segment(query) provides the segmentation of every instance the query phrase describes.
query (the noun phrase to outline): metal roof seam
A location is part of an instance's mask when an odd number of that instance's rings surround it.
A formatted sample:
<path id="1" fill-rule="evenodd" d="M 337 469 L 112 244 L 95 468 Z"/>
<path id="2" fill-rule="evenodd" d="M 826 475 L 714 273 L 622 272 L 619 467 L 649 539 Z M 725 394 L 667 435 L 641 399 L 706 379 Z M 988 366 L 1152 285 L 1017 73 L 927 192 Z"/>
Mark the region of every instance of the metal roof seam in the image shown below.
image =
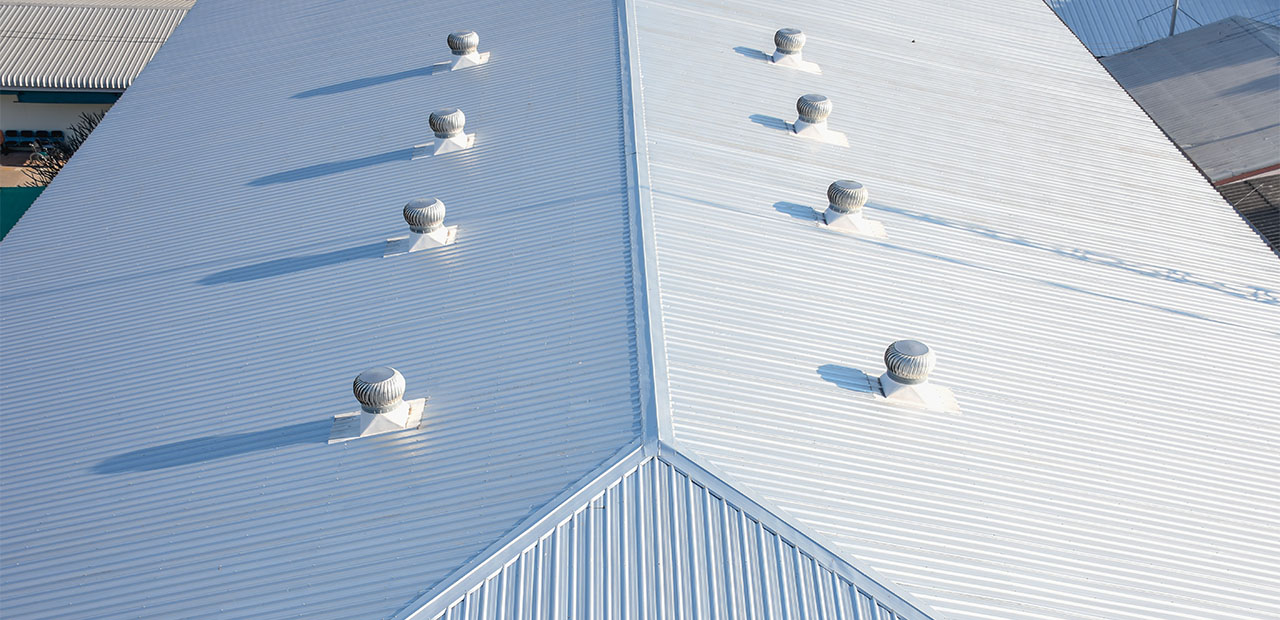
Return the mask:
<path id="1" fill-rule="evenodd" d="M 633 282 L 636 288 L 634 313 L 637 332 L 637 358 L 641 363 L 640 376 L 649 383 L 641 393 L 646 397 L 642 403 L 643 429 L 647 448 L 653 449 L 659 439 L 673 439 L 666 364 L 666 353 L 662 318 L 661 295 L 656 276 L 658 272 L 652 208 L 652 196 L 645 129 L 643 99 L 634 0 L 616 0 L 621 66 L 624 80 L 623 99 L 624 131 L 629 189 L 628 197 L 632 212 L 632 244 Z"/>
<path id="2" fill-rule="evenodd" d="M 643 94 L 633 0 L 617 0 L 619 53 L 623 82 L 624 145 L 627 159 L 628 200 L 632 211 L 632 248 L 637 357 L 642 385 L 642 417 L 642 435 L 639 447 L 608 466 L 541 517 L 532 520 L 481 556 L 456 579 L 447 579 L 448 586 L 423 595 L 394 617 L 398 620 L 433 618 L 447 610 L 461 595 L 481 585 L 491 568 L 516 561 L 526 545 L 519 544 L 539 532 L 557 516 L 566 518 L 576 510 L 584 495 L 593 494 L 615 481 L 621 468 L 638 466 L 641 460 L 653 457 L 665 458 L 697 473 L 724 496 L 737 496 L 738 503 L 756 506 L 756 512 L 772 517 L 774 529 L 794 531 L 793 543 L 823 560 L 822 565 L 843 567 L 836 571 L 880 596 L 893 599 L 921 614 L 901 617 L 938 618 L 925 604 L 894 592 L 883 584 L 892 583 L 834 551 L 835 547 L 786 513 L 727 481 L 725 474 L 713 471 L 704 459 L 677 450 L 671 420 L 661 313 L 661 300 L 656 278 L 645 276 L 657 273 L 649 166 L 644 130 Z"/>

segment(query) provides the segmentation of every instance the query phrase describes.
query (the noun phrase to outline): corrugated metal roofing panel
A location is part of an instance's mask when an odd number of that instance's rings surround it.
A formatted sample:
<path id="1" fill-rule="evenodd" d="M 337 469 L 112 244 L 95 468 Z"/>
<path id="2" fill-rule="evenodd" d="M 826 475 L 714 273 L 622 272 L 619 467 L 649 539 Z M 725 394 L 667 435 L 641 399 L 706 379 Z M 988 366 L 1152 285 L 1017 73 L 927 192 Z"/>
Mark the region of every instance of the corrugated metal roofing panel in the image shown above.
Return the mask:
<path id="1" fill-rule="evenodd" d="M 7 3 L 0 3 L 0 87 L 15 88 L 88 90 L 121 90 L 126 89 L 186 14 L 189 3 L 156 3 L 136 5 L 125 3 L 77 3 L 61 4 Z"/>
<path id="2" fill-rule="evenodd" d="M 744 489 L 776 505 L 951 619 L 1226 618 L 1280 616 L 1273 576 L 1280 548 L 1276 525 L 1280 388 L 1280 264 L 1043 5 L 1016 1 L 973 3 L 844 1 L 809 3 L 802 15 L 775 3 L 696 4 L 636 1 L 656 257 L 658 290 L 675 438 L 681 448 L 703 456 Z M 936 381 L 956 391 L 962 414 L 936 414 L 886 405 L 867 391 L 888 343 L 916 336 L 940 351 Z M 817 228 L 829 181 L 856 178 L 870 188 L 869 216 L 886 224 L 888 239 L 868 242 Z M 799 94 L 828 94 L 836 104 L 830 125 L 849 136 L 850 149 L 802 141 L 784 132 Z M 805 28 L 805 58 L 821 65 L 821 76 L 786 70 L 761 62 L 776 27 Z"/>
<path id="3" fill-rule="evenodd" d="M 1266 241 L 1276 254 L 1280 256 L 1280 175 L 1272 175 L 1223 185 L 1218 188 L 1223 197 L 1245 218 Z"/>
<path id="4" fill-rule="evenodd" d="M 387 617 L 464 566 L 636 440 L 640 427 L 616 13 L 610 2 L 470 2 L 442 10 L 419 2 L 243 2 L 202 2 L 72 161 L 3 243 L 0 480 L 3 485 L 0 585 L 4 617 Z M 409 396 L 429 396 L 423 429 L 327 446 L 331 416 L 354 409 L 349 382 L 358 371 L 375 364 L 392 364 L 408 378 Z M 440 250 L 383 259 L 384 239 L 405 231 L 399 208 L 410 198 L 435 194 L 445 201 L 460 241 Z M 457 156 L 410 160 L 411 146 L 428 139 L 427 113 L 444 105 L 463 108 L 478 144 Z M 444 36 L 457 24 L 478 29 L 491 63 L 462 73 L 432 73 L 430 65 L 449 58 Z"/>
<path id="5" fill-rule="evenodd" d="M 1045 0 L 1087 48 L 1096 56 L 1107 56 L 1125 51 L 1169 36 L 1173 0 Z M 1280 9 L 1273 0 L 1180 0 L 1175 34 L 1180 33 L 1234 16 L 1249 18 L 1280 25 Z"/>
<path id="6" fill-rule="evenodd" d="M 387 617 L 484 564 L 635 448 L 648 389 L 643 322 L 656 318 L 655 395 L 678 440 L 777 519 L 789 514 L 850 559 L 864 560 L 950 619 L 1267 617 L 1280 607 L 1267 578 L 1277 556 L 1275 422 L 1280 269 L 1217 197 L 1041 4 L 1007 1 L 957 7 L 927 1 L 811 3 L 814 24 L 773 3 L 636 3 L 639 66 L 620 66 L 615 5 L 475 2 L 450 6 L 450 19 L 477 29 L 493 62 L 465 73 L 434 73 L 428 46 L 455 26 L 419 3 L 203 3 L 93 137 L 0 248 L 4 269 L 0 480 L 4 489 L 1 579 L 6 616 Z M 352 406 L 344 386 L 358 369 L 391 362 L 429 402 L 425 429 L 328 447 L 328 417 Z M 936 380 L 957 390 L 964 413 L 944 416 L 886 406 L 866 392 L 886 343 L 917 335 L 943 352 Z M 874 243 L 826 233 L 812 222 L 828 181 L 849 175 L 867 183 L 890 238 Z M 403 230 L 397 207 L 418 194 L 439 194 L 461 232 L 456 247 L 383 260 L 382 240 Z M 818 91 L 836 99 L 835 128 L 850 134 L 850 150 L 799 142 L 780 129 L 797 95 Z M 478 146 L 454 157 L 411 160 L 412 144 L 425 138 L 427 111 L 451 104 L 465 109 Z M 781 71 L 758 60 L 776 26 L 803 25 L 822 76 Z M 784 558 L 822 554 L 774 529 Z M 640 229 L 645 238 L 645 282 L 637 282 L 631 239 Z M 717 489 L 668 473 L 706 503 Z M 629 153 L 625 128 L 643 113 L 639 148 Z M 640 286 L 654 317 L 636 316 L 633 285 Z M 643 198 L 640 223 L 627 211 L 630 190 Z M 52 403 L 36 410 L 11 395 L 34 394 Z M 624 93 L 643 94 L 643 108 L 628 110 Z"/>
<path id="7" fill-rule="evenodd" d="M 883 598 L 854 583 L 715 491 L 712 486 L 661 457 L 650 457 L 633 467 L 559 523 L 548 529 L 532 544 L 474 588 L 452 601 L 434 620 L 476 620 L 504 618 L 768 618 L 848 620 L 901 620 L 926 617 L 902 601 Z"/>
<path id="8" fill-rule="evenodd" d="M 195 0 L 5 0 L 0 4 L 13 5 L 26 5 L 72 7 L 123 8 L 165 8 L 170 9 L 174 8 L 188 10 L 195 4 Z"/>
<path id="9" fill-rule="evenodd" d="M 1280 165 L 1280 27 L 1241 18 L 1231 18 L 1101 60 L 1104 66 L 1163 130 L 1212 181 L 1217 182 Z"/>

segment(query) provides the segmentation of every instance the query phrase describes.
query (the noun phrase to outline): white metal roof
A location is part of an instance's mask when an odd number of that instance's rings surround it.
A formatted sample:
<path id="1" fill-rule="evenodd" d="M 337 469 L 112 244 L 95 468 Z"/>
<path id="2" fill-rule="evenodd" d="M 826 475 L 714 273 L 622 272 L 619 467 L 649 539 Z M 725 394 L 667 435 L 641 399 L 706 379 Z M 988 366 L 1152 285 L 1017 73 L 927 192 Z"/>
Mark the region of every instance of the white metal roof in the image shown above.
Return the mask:
<path id="1" fill-rule="evenodd" d="M 1280 165 L 1280 26 L 1235 17 L 1173 36 L 1121 54 L 1102 59 L 1109 72 L 1214 183 Z"/>
<path id="2" fill-rule="evenodd" d="M 1095 56 L 1107 56 L 1128 50 L 1169 36 L 1174 0 L 1044 0 Z M 1280 7 L 1272 0 L 1179 0 L 1179 13 L 1174 27 L 1177 34 L 1234 16 L 1238 16 L 1280 25 Z"/>
<path id="3" fill-rule="evenodd" d="M 753 601 L 806 606 L 796 617 L 849 617 L 836 592 L 860 587 L 892 611 L 875 619 L 1262 618 L 1280 611 L 1267 571 L 1277 560 L 1276 497 L 1280 265 L 1043 4 L 1010 0 L 956 6 L 930 0 L 812 2 L 802 14 L 763 0 L 714 5 L 486 0 L 431 8 L 416 2 L 203 1 L 57 180 L 0 245 L 2 329 L 0 608 L 13 616 L 431 617 L 459 602 L 467 617 L 483 617 L 476 592 L 582 603 L 569 577 L 609 559 L 608 545 L 644 540 L 677 571 L 698 564 L 725 529 L 707 510 L 768 527 L 756 544 L 721 541 L 727 555 L 774 545 L 768 569 L 738 583 L 782 588 Z M 393 364 L 409 379 L 409 396 L 429 395 L 423 429 L 327 446 L 330 416 L 350 410 L 349 378 L 371 364 Z M 936 381 L 956 391 L 963 413 L 933 414 L 884 404 L 866 391 L 887 343 L 918 336 L 941 352 Z M 820 230 L 812 221 L 829 181 L 862 180 L 890 237 L 873 243 Z M 403 230 L 398 207 L 419 194 L 444 199 L 459 243 L 439 250 L 382 259 L 382 240 Z M 810 144 L 784 132 L 798 95 L 827 93 L 852 148 Z M 432 108 L 461 107 L 477 147 L 449 157 L 410 159 Z M 567 559 L 553 541 L 618 504 L 687 530 L 600 528 Z M 773 29 L 800 25 L 821 76 L 764 64 Z M 490 64 L 454 73 L 435 72 L 449 30 L 476 28 Z M 719 592 L 641 584 L 655 610 L 714 609 Z M 617 566 L 655 577 L 664 574 L 638 554 Z M 518 565 L 538 556 L 566 582 Z M 626 495 L 642 479 L 657 485 L 652 495 Z M 705 563 L 708 581 L 736 565 Z"/>
<path id="4" fill-rule="evenodd" d="M 0 617 L 376 618 L 388 616 L 495 544 L 639 437 L 640 427 L 615 10 L 608 3 L 468 2 L 447 14 L 417 1 L 336 3 L 235 1 L 201 2 L 54 183 L 1 244 L 0 459 Z M 429 396 L 423 429 L 327 446 L 331 417 L 357 407 L 349 388 L 356 373 L 377 364 L 390 364 L 406 375 L 409 396 Z M 382 259 L 384 239 L 407 231 L 400 209 L 411 198 L 431 194 L 447 202 L 447 224 L 460 226 L 458 244 L 438 250 Z M 429 139 L 428 112 L 447 105 L 463 108 L 478 145 L 457 157 L 410 160 L 411 146 Z M 430 74 L 425 68 L 448 57 L 445 36 L 457 24 L 475 24 L 498 61 L 469 72 Z M 580 57 L 571 74 L 546 61 L 563 53 Z"/>
<path id="5" fill-rule="evenodd" d="M 75 90 L 121 90 L 126 89 L 183 18 L 192 4 L 192 0 L 122 0 L 40 1 L 7 0 L 0 3 L 0 88 L 16 88 Z"/>
<path id="6" fill-rule="evenodd" d="M 950 619 L 1219 618 L 1280 616 L 1277 472 L 1280 399 L 1280 263 L 1043 4 L 1032 2 L 831 1 L 808 4 L 803 16 L 766 0 L 711 7 L 636 0 L 654 245 L 649 284 L 657 293 L 669 410 L 676 445 L 721 469 L 728 480 L 772 503 Z M 919 338 L 938 350 L 937 382 L 954 389 L 963 413 L 936 414 L 887 405 L 870 394 L 865 376 L 881 374 L 883 349 L 899 338 Z M 867 216 L 885 223 L 887 240 L 855 239 L 816 227 L 828 182 L 857 179 L 871 191 Z M 830 125 L 848 135 L 849 149 L 801 140 L 781 129 L 803 93 L 824 93 L 835 102 Z M 805 58 L 821 65 L 821 75 L 779 69 L 757 59 L 774 28 L 785 25 L 806 29 Z"/>

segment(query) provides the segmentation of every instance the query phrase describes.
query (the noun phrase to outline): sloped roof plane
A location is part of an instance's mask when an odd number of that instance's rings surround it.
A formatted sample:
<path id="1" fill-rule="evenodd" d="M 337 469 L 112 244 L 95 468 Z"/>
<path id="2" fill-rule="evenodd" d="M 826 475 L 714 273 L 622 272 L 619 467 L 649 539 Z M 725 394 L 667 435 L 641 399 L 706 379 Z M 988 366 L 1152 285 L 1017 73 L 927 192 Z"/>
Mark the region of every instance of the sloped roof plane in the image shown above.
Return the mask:
<path id="1" fill-rule="evenodd" d="M 3 310 L 0 605 L 7 615 L 399 618 L 610 617 L 606 609 L 653 617 L 933 619 L 1264 617 L 1280 609 L 1266 582 L 1274 544 L 1275 409 L 1280 269 L 1239 220 L 1204 205 L 1220 199 L 1040 3 L 817 2 L 807 21 L 775 3 L 671 4 L 649 0 L 556 3 L 485 1 L 429 8 L 415 2 L 267 3 L 204 0 L 64 172 L 0 246 Z M 350 409 L 349 378 L 371 364 L 394 364 L 428 403 L 422 428 L 328 446 L 330 416 Z M 941 351 L 937 381 L 956 390 L 962 412 L 939 414 L 887 405 L 870 392 L 886 344 L 918 336 Z M 887 240 L 840 236 L 815 225 L 827 182 L 849 176 L 867 183 Z M 457 245 L 382 259 L 382 241 L 402 230 L 398 206 L 423 194 L 444 200 Z M 830 94 L 851 147 L 802 142 L 784 129 L 798 95 Z M 412 158 L 432 108 L 463 108 L 477 146 L 446 157 Z M 822 75 L 793 72 L 763 62 L 774 28 L 801 25 Z M 436 72 L 446 32 L 474 27 L 491 62 L 462 72 Z M 10 395 L 50 393 L 77 412 L 59 428 Z M 90 217 L 101 226 L 63 244 Z"/>
<path id="2" fill-rule="evenodd" d="M 430 74 L 427 67 L 448 57 L 439 9 L 416 2 L 311 3 L 242 1 L 198 3 L 180 29 L 49 189 L 48 207 L 28 212 L 3 244 L 3 524 L 0 617 L 247 617 L 376 618 L 390 615 L 559 497 L 639 439 L 640 424 L 615 12 L 609 3 L 471 3 L 450 13 L 458 22 L 485 25 L 486 47 L 504 60 L 469 72 Z M 326 446 L 331 416 L 353 409 L 349 385 L 357 372 L 375 364 L 392 364 L 407 376 L 409 396 L 429 396 L 425 431 Z M 399 209 L 411 198 L 434 195 L 445 201 L 461 241 L 438 252 L 382 259 L 385 239 L 405 231 Z M 411 160 L 412 146 L 430 136 L 426 114 L 445 105 L 465 109 L 480 144 L 460 157 Z M 45 392 L 54 375 L 66 425 L 32 415 L 16 394 Z M 567 53 L 580 56 L 573 75 L 559 75 L 546 60 Z M 561 142 L 567 117 L 574 121 L 571 145 Z"/>
<path id="3" fill-rule="evenodd" d="M 636 0 L 656 266 L 645 279 L 660 296 L 661 346 L 673 440 L 924 602 L 944 619 L 1275 617 L 1280 601 L 1265 585 L 1280 557 L 1271 502 L 1280 393 L 1280 264 L 1123 91 L 1039 3 L 820 2 L 805 9 L 824 18 L 807 24 L 806 58 L 822 66 L 822 75 L 782 71 L 755 61 L 749 50 L 766 47 L 768 27 L 794 19 L 765 1 L 713 7 Z M 921 414 L 886 405 L 869 394 L 888 342 L 918 337 L 938 349 L 937 382 L 954 388 L 962 414 Z M 856 239 L 817 228 L 827 183 L 837 178 L 856 178 L 870 189 L 867 215 L 885 223 L 887 239 Z M 793 139 L 780 125 L 793 119 L 796 95 L 825 93 L 836 105 L 829 122 L 849 136 L 849 149 Z M 668 62 L 675 55 L 715 62 L 716 71 L 693 72 Z M 687 114 L 688 102 L 716 102 Z"/>

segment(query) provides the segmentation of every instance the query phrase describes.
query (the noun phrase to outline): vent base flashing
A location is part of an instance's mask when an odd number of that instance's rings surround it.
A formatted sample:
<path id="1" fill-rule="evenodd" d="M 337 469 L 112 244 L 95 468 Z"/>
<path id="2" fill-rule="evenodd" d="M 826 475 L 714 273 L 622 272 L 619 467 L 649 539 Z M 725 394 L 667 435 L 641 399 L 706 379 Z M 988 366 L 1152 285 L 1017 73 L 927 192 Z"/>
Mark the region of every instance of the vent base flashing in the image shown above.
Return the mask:
<path id="1" fill-rule="evenodd" d="M 354 439 L 403 430 L 420 428 L 422 416 L 425 408 L 426 398 L 404 400 L 394 411 L 382 414 L 373 414 L 362 411 L 348 412 L 334 416 L 328 443 L 332 444 L 344 442 Z"/>
<path id="2" fill-rule="evenodd" d="M 856 236 L 875 238 L 885 238 L 887 234 L 884 226 L 881 222 L 866 219 L 861 211 L 850 213 L 843 213 L 829 207 L 824 213 L 820 225 L 831 230 Z"/>
<path id="3" fill-rule="evenodd" d="M 780 51 L 775 51 L 770 59 L 770 63 L 777 66 L 791 68 L 815 74 L 822 74 L 818 64 L 808 61 L 803 60 L 800 53 L 792 54 L 786 54 Z"/>
<path id="4" fill-rule="evenodd" d="M 889 374 L 885 373 L 879 379 L 881 393 L 886 400 L 894 403 L 938 412 L 953 413 L 960 413 L 959 404 L 949 389 L 926 382 L 915 384 L 903 384 L 893 379 Z"/>
<path id="5" fill-rule="evenodd" d="M 438 156 L 468 149 L 475 145 L 475 133 L 470 134 L 461 134 L 448 138 L 438 139 L 414 146 L 412 159 L 418 159 L 431 156 Z"/>
<path id="6" fill-rule="evenodd" d="M 426 233 L 411 233 L 405 236 L 400 236 L 387 239 L 384 251 L 384 257 L 390 257 L 450 245 L 456 242 L 458 226 L 444 226 L 434 231 Z"/>
<path id="7" fill-rule="evenodd" d="M 799 119 L 790 124 L 791 133 L 803 138 L 845 147 L 850 146 L 844 133 L 829 129 L 825 120 L 817 123 L 810 123 Z"/>
<path id="8" fill-rule="evenodd" d="M 448 64 L 450 71 L 454 71 L 482 65 L 488 63 L 490 56 L 490 52 L 485 52 L 481 53 L 477 52 L 454 57 Z"/>

